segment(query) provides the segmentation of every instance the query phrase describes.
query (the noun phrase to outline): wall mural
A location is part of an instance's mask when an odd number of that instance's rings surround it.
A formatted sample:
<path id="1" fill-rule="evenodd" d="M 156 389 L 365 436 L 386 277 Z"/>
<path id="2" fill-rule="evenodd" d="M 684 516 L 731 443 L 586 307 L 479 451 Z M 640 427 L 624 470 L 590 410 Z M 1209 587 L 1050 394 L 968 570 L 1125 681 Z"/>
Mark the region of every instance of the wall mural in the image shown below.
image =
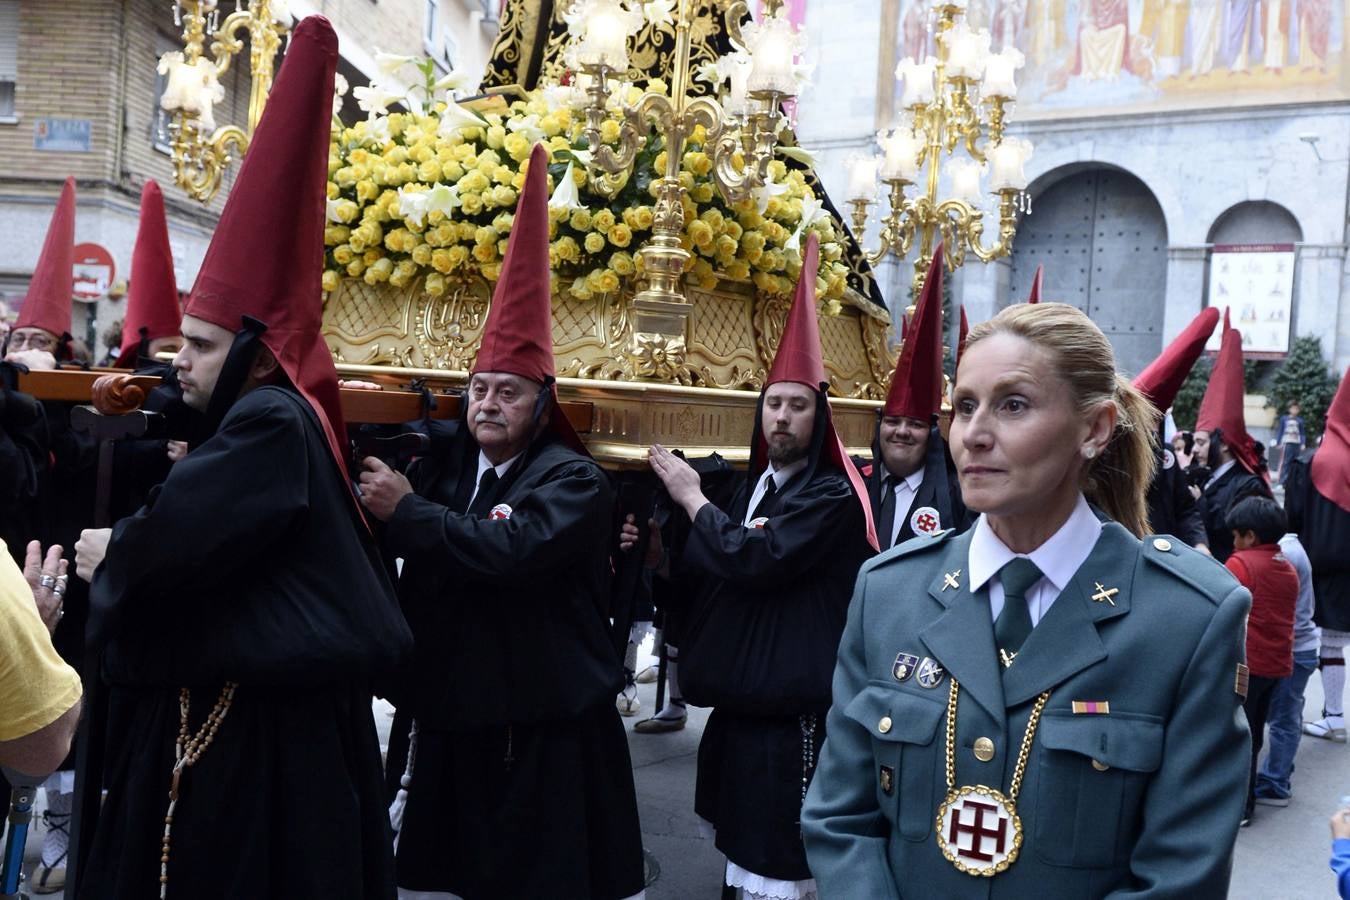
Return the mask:
<path id="1" fill-rule="evenodd" d="M 968 18 L 974 28 L 989 28 L 994 50 L 1013 44 L 1026 55 L 1026 65 L 1019 78 L 1018 119 L 1097 113 L 1335 99 L 1348 96 L 1342 75 L 1344 0 L 969 0 Z M 932 54 L 930 4 L 918 0 L 885 0 L 897 7 L 894 43 L 883 48 L 882 77 L 886 78 L 900 58 Z M 884 88 L 898 97 L 901 88 L 887 84 Z"/>

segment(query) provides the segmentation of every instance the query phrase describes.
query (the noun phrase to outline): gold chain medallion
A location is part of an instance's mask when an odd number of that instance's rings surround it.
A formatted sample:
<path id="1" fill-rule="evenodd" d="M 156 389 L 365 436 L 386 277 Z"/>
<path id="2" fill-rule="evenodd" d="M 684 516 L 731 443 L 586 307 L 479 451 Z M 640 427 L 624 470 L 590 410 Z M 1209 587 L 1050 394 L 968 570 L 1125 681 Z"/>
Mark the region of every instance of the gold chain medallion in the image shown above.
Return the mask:
<path id="1" fill-rule="evenodd" d="M 1008 795 L 984 785 L 955 787 L 955 745 L 959 683 L 953 678 L 950 684 L 945 733 L 945 767 L 947 794 L 938 809 L 936 820 L 936 838 L 943 855 L 958 870 L 969 875 L 990 877 L 1005 870 L 1016 861 L 1023 842 L 1022 825 L 1015 806 L 1040 716 L 1051 692 L 1047 691 L 1039 696 L 1032 710 L 1017 759 Z"/>

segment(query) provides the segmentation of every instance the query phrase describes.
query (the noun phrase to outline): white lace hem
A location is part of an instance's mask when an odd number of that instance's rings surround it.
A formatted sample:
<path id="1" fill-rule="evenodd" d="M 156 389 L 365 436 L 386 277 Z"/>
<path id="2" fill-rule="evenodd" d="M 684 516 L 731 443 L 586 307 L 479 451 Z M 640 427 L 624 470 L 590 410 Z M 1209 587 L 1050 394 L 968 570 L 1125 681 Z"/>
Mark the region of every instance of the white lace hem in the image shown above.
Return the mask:
<path id="1" fill-rule="evenodd" d="M 818 889 L 815 879 L 793 881 L 769 878 L 749 871 L 728 860 L 725 875 L 726 884 L 740 889 L 745 900 L 818 900 Z"/>

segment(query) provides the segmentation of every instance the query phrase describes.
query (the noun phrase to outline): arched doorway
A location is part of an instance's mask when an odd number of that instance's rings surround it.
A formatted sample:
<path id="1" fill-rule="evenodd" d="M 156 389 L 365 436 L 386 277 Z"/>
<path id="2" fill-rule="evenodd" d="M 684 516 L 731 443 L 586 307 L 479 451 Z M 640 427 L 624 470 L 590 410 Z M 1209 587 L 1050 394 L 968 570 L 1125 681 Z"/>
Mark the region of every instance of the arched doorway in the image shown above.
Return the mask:
<path id="1" fill-rule="evenodd" d="M 1167 263 L 1167 229 L 1160 205 L 1146 184 L 1127 172 L 1105 165 L 1057 169 L 1032 186 L 1032 212 L 1020 224 L 1012 254 L 1010 303 L 1026 299 L 1037 264 L 1045 265 L 1043 299 L 1071 303 L 1086 312 L 1111 340 L 1121 370 L 1136 374 L 1161 351 Z"/>

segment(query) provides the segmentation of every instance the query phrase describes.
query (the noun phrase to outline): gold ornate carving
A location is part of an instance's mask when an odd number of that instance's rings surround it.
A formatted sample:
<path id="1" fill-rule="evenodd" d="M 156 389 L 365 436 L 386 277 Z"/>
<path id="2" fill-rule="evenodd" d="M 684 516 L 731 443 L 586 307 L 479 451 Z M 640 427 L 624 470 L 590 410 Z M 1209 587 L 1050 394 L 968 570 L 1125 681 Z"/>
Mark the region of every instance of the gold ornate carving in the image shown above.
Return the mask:
<path id="1" fill-rule="evenodd" d="M 454 286 L 442 297 L 433 297 L 419 290 L 414 293 L 413 337 L 422 357 L 422 365 L 430 368 L 459 369 L 471 368 L 478 346 L 490 303 L 490 294 L 486 282 L 465 282 Z"/>
<path id="2" fill-rule="evenodd" d="M 687 350 L 684 338 L 660 333 L 649 333 L 639 332 L 634 335 L 634 341 L 629 353 L 634 372 L 640 377 L 657 379 L 663 381 L 690 385 L 694 382 L 685 363 Z"/>

